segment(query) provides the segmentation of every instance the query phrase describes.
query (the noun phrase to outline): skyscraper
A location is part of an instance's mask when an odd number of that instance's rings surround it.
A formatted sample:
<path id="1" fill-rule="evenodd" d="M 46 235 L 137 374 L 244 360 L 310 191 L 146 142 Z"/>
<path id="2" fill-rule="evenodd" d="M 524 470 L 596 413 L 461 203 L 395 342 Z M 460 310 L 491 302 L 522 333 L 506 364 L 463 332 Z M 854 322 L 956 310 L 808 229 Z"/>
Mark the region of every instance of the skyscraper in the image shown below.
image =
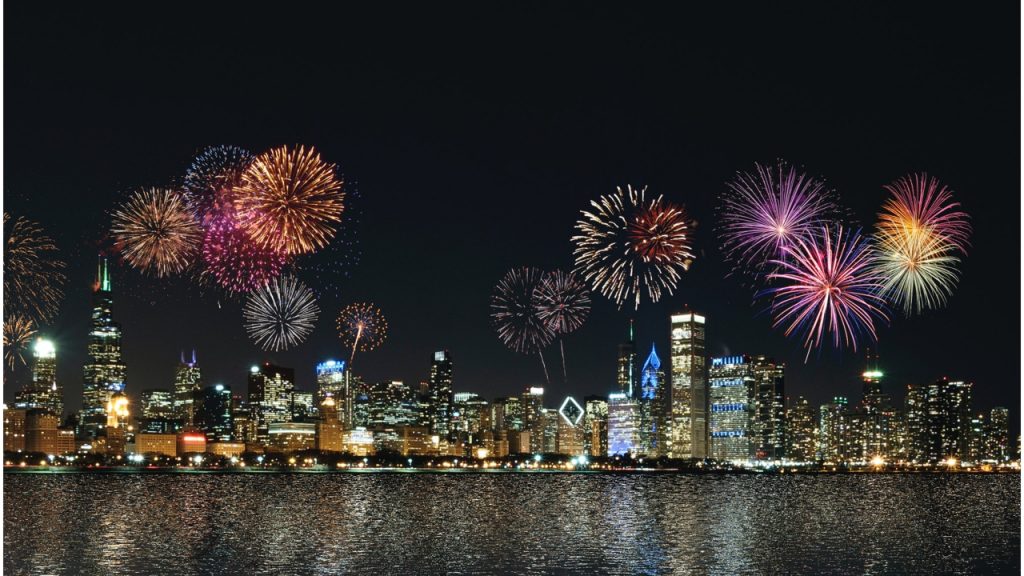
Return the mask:
<path id="1" fill-rule="evenodd" d="M 585 431 L 584 442 L 584 448 L 590 456 L 605 456 L 608 452 L 608 402 L 606 398 L 598 396 L 586 396 L 584 400 L 584 415 L 583 426 Z"/>
<path id="2" fill-rule="evenodd" d="M 823 404 L 820 408 L 819 457 L 822 461 L 833 463 L 839 463 L 845 461 L 845 453 L 844 440 L 846 433 L 845 415 L 848 402 L 845 397 L 835 397 L 831 403 Z"/>
<path id="3" fill-rule="evenodd" d="M 817 423 L 813 409 L 806 398 L 798 396 L 790 406 L 787 412 L 787 427 L 789 446 L 787 455 L 790 459 L 803 462 L 808 462 L 816 460 L 817 444 Z"/>
<path id="4" fill-rule="evenodd" d="M 544 387 L 529 387 L 522 395 L 521 400 L 522 408 L 523 430 L 529 431 L 530 451 L 535 453 L 539 453 L 543 451 L 543 420 L 541 417 L 543 409 L 543 403 Z"/>
<path id="5" fill-rule="evenodd" d="M 757 459 L 777 460 L 785 457 L 786 439 L 785 391 L 784 386 L 784 365 L 764 356 L 758 356 L 752 359 L 754 382 L 754 406 L 752 427 L 752 435 L 754 455 Z"/>
<path id="6" fill-rule="evenodd" d="M 328 396 L 334 398 L 334 402 L 331 407 L 338 412 L 339 422 L 345 425 L 351 425 L 352 415 L 352 403 L 348 388 L 347 373 L 344 361 L 327 360 L 316 365 L 317 391 L 314 402 L 319 408 Z"/>
<path id="7" fill-rule="evenodd" d="M 250 369 L 248 384 L 249 405 L 256 427 L 256 436 L 258 442 L 266 444 L 269 440 L 269 427 L 271 423 L 290 422 L 292 418 L 292 393 L 294 389 L 294 369 L 264 363 L 263 365 L 253 365 Z"/>
<path id="8" fill-rule="evenodd" d="M 56 350 L 52 341 L 44 338 L 38 338 L 33 347 L 32 380 L 17 394 L 15 407 L 21 409 L 43 408 L 59 418 L 63 415 L 63 386 L 59 385 L 56 376 Z"/>
<path id="9" fill-rule="evenodd" d="M 217 442 L 227 442 L 233 440 L 233 414 L 232 397 L 230 388 L 222 384 L 207 386 L 195 395 L 194 412 L 194 426 L 204 432 L 208 443 Z"/>
<path id="10" fill-rule="evenodd" d="M 120 324 L 113 320 L 113 299 L 112 286 L 107 259 L 100 257 L 93 297 L 92 328 L 88 336 L 87 352 L 88 360 L 84 367 L 83 395 L 80 422 L 83 433 L 95 438 L 105 426 L 107 419 L 106 408 L 112 394 L 124 391 L 126 383 L 126 367 L 121 357 L 122 333 Z"/>
<path id="11" fill-rule="evenodd" d="M 656 352 L 655 346 L 652 342 L 650 353 L 645 361 L 640 374 L 640 383 L 637 396 L 638 407 L 639 445 L 639 453 L 646 455 L 656 455 L 660 453 L 660 429 L 663 424 L 663 407 L 660 402 L 664 399 L 666 383 L 664 373 L 661 369 L 661 362 Z"/>
<path id="12" fill-rule="evenodd" d="M 636 386 L 636 372 L 637 356 L 634 331 L 634 324 L 632 318 L 630 321 L 627 341 L 622 343 L 618 346 L 617 369 L 617 375 L 616 379 L 618 390 L 631 398 L 635 398 L 638 390 L 635 390 Z"/>
<path id="13" fill-rule="evenodd" d="M 704 458 L 708 456 L 708 439 L 709 433 L 707 364 L 705 358 L 705 317 L 691 311 L 672 315 L 670 338 L 671 348 L 670 443 L 666 448 L 669 456 L 675 458 Z"/>
<path id="14" fill-rule="evenodd" d="M 910 433 L 916 436 L 912 440 L 914 451 L 911 456 L 912 461 L 926 463 L 937 463 L 945 461 L 950 458 L 965 459 L 969 457 L 970 432 L 970 414 L 972 384 L 968 382 L 943 379 L 923 387 L 912 387 L 908 394 L 908 422 L 913 417 L 915 427 Z"/>
<path id="15" fill-rule="evenodd" d="M 195 350 L 192 350 L 191 361 L 187 361 L 182 351 L 180 361 L 176 369 L 174 387 L 174 416 L 183 428 L 193 426 L 195 397 L 202 387 L 200 367 L 197 362 Z"/>
<path id="16" fill-rule="evenodd" d="M 860 407 L 861 415 L 861 428 L 858 432 L 861 442 L 861 453 L 866 460 L 878 457 L 889 460 L 894 458 L 896 450 L 895 432 L 896 414 L 891 405 L 890 397 L 883 392 L 881 380 L 883 376 L 877 365 L 877 355 L 873 357 L 868 355 L 869 365 L 862 374 L 863 384 L 863 399 Z"/>
<path id="17" fill-rule="evenodd" d="M 453 408 L 453 363 L 450 353 L 446 350 L 434 352 L 433 360 L 431 364 L 429 380 L 432 418 L 431 431 L 442 438 L 447 438 L 452 431 L 451 426 L 451 419 Z"/>
<path id="18" fill-rule="evenodd" d="M 718 460 L 746 460 L 752 456 L 752 439 L 751 426 L 753 421 L 755 380 L 754 367 L 748 356 L 712 357 L 709 373 L 710 409 L 710 456 Z"/>
<path id="19" fill-rule="evenodd" d="M 637 453 L 638 444 L 637 417 L 637 405 L 634 399 L 621 392 L 617 392 L 608 395 L 608 418 L 607 422 L 608 446 L 607 455 L 632 455 Z"/>
<path id="20" fill-rule="evenodd" d="M 1000 462 L 1005 462 L 1011 459 L 1012 455 L 1009 443 L 1009 427 L 1008 409 L 1003 407 L 995 407 L 990 412 L 986 438 L 986 454 L 988 458 Z"/>

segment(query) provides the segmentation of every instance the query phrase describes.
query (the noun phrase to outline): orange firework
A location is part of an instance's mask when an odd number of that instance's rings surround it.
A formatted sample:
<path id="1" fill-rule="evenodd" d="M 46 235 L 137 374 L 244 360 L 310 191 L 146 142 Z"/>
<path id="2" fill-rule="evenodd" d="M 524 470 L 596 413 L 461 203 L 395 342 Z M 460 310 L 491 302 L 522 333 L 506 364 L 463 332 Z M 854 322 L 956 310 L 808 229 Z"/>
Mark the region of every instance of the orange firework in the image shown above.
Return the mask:
<path id="1" fill-rule="evenodd" d="M 136 192 L 124 205 L 114 212 L 112 231 L 114 238 L 122 245 L 125 259 L 133 266 L 143 272 L 153 272 L 159 277 L 180 273 L 192 262 L 200 247 L 201 231 L 197 220 L 179 193 L 172 190 L 153 188 Z"/>
<path id="2" fill-rule="evenodd" d="M 236 191 L 235 205 L 239 218 L 252 239 L 260 245 L 291 255 L 313 252 L 327 245 L 334 235 L 343 210 L 344 193 L 334 165 L 325 163 L 314 149 L 301 146 L 296 149 L 283 146 L 264 153 L 255 158 L 242 174 L 240 187 Z"/>

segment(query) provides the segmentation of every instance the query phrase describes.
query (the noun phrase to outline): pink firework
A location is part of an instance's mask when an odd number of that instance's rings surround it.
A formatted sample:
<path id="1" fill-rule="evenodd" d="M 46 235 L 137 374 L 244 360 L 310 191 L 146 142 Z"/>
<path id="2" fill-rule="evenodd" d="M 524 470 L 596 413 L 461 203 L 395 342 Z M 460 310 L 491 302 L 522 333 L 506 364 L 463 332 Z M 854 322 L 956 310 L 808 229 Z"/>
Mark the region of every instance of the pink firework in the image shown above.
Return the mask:
<path id="1" fill-rule="evenodd" d="M 781 160 L 773 167 L 756 164 L 754 173 L 738 173 L 732 181 L 726 183 L 728 190 L 720 199 L 719 213 L 721 246 L 724 253 L 739 269 L 756 274 L 770 260 L 779 258 L 783 250 L 796 239 L 806 239 L 835 216 L 838 210 L 833 192 L 821 181 L 801 173 Z"/>
<path id="2" fill-rule="evenodd" d="M 248 292 L 279 276 L 283 267 L 287 262 L 287 257 L 282 253 L 274 249 L 258 245 L 252 241 L 248 234 L 235 223 L 233 219 L 224 217 L 214 220 L 208 227 L 205 234 L 203 246 L 203 258 L 206 265 L 206 271 L 215 281 L 217 285 L 229 292 L 238 293 Z"/>
<path id="3" fill-rule="evenodd" d="M 884 300 L 880 293 L 883 282 L 874 267 L 874 255 L 869 245 L 859 232 L 844 235 L 841 226 L 834 235 L 827 226 L 822 228 L 821 233 L 808 239 L 796 238 L 784 248 L 784 256 L 771 262 L 779 268 L 768 276 L 769 280 L 780 282 L 781 286 L 764 291 L 772 297 L 773 327 L 785 326 L 785 336 L 801 333 L 808 358 L 812 349 L 820 348 L 823 342 L 830 337 L 836 349 L 847 345 L 856 351 L 858 338 L 865 334 L 876 340 L 875 321 L 888 321 Z"/>

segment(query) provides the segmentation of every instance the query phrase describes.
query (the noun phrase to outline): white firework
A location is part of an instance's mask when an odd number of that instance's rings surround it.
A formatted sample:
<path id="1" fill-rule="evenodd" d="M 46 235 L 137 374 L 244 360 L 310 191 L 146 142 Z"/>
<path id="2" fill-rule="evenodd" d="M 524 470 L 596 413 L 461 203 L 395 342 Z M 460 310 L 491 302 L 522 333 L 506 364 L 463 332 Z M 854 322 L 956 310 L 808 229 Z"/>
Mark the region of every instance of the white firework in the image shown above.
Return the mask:
<path id="1" fill-rule="evenodd" d="M 245 327 L 251 339 L 264 350 L 271 351 L 286 350 L 303 342 L 313 330 L 320 311 L 312 291 L 296 278 L 289 276 L 281 276 L 268 282 L 250 293 L 243 309 Z"/>

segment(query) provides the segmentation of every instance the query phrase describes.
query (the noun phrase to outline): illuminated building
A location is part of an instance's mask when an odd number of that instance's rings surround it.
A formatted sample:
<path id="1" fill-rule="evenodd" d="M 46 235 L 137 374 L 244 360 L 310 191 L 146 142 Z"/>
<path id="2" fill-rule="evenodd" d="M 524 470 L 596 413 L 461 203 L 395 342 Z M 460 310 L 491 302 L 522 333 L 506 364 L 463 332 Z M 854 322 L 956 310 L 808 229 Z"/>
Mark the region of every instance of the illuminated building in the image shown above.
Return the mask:
<path id="1" fill-rule="evenodd" d="M 891 405 L 889 396 L 883 393 L 881 381 L 883 374 L 877 367 L 877 356 L 875 356 L 876 365 L 865 370 L 862 375 L 863 383 L 863 398 L 860 408 L 860 427 L 857 433 L 860 438 L 861 445 L 858 451 L 862 459 L 869 460 L 877 456 L 889 461 L 894 459 L 896 455 L 895 438 L 896 414 Z"/>
<path id="2" fill-rule="evenodd" d="M 431 427 L 432 433 L 446 438 L 451 432 L 451 420 L 453 409 L 453 364 L 450 352 L 446 350 L 434 352 L 434 354 L 430 369 L 430 396 L 432 420 Z"/>
<path id="3" fill-rule="evenodd" d="M 225 441 L 215 441 L 217 442 L 208 443 L 206 447 L 206 452 L 215 455 L 228 458 L 241 456 L 245 451 L 245 444 L 241 442 Z"/>
<path id="4" fill-rule="evenodd" d="M 784 380 L 784 365 L 764 356 L 757 356 L 752 359 L 754 382 L 753 410 L 751 428 L 751 438 L 755 457 L 759 459 L 779 460 L 785 457 L 786 439 L 786 426 Z"/>
<path id="5" fill-rule="evenodd" d="M 751 428 L 754 411 L 754 393 L 755 385 L 754 366 L 747 356 L 712 357 L 709 373 L 710 409 L 710 457 L 719 460 L 746 460 L 752 456 L 752 440 Z"/>
<path id="6" fill-rule="evenodd" d="M 140 396 L 141 412 L 143 418 L 172 418 L 174 413 L 174 399 L 173 394 L 169 391 L 161 389 L 150 389 L 142 391 Z"/>
<path id="7" fill-rule="evenodd" d="M 635 401 L 623 393 L 619 392 L 608 395 L 608 455 L 618 455 L 633 454 L 637 451 L 638 439 L 638 433 L 636 424 L 637 416 L 637 406 Z"/>
<path id="8" fill-rule="evenodd" d="M 918 450 L 913 456 L 914 461 L 934 464 L 952 458 L 963 460 L 969 458 L 970 422 L 970 414 L 972 383 L 942 379 L 926 386 L 924 392 L 923 426 L 918 427 L 916 432 L 919 436 L 914 443 Z"/>
<path id="9" fill-rule="evenodd" d="M 292 418 L 292 394 L 294 390 L 294 369 L 264 363 L 263 365 L 253 365 L 250 369 L 248 384 L 248 397 L 250 410 L 256 425 L 256 442 L 265 443 L 269 441 L 269 429 L 271 424 L 289 422 Z"/>
<path id="10" fill-rule="evenodd" d="M 111 395 L 106 408 L 107 418 L 107 424 L 105 428 L 105 452 L 110 455 L 123 455 L 126 451 L 127 444 L 134 442 L 134 434 L 131 424 L 131 419 L 129 407 L 129 400 L 123 392 L 116 392 Z"/>
<path id="11" fill-rule="evenodd" d="M 987 454 L 986 445 L 986 431 L 987 425 L 984 413 L 973 414 L 969 420 L 968 445 L 965 460 L 974 463 L 978 463 L 986 459 Z"/>
<path id="12" fill-rule="evenodd" d="M 316 427 L 315 423 L 297 422 L 277 422 L 269 424 L 269 438 L 268 447 L 287 453 L 303 450 L 314 449 L 316 441 Z"/>
<path id="13" fill-rule="evenodd" d="M 787 427 L 789 443 L 789 449 L 787 455 L 789 459 L 802 462 L 809 462 L 817 460 L 817 423 L 813 409 L 806 398 L 799 395 L 789 408 L 787 415 Z"/>
<path id="14" fill-rule="evenodd" d="M 233 420 L 232 397 L 230 388 L 222 384 L 218 384 L 211 386 L 205 386 L 196 396 L 193 408 L 194 418 L 194 425 L 197 430 L 204 432 L 208 443 L 217 442 L 227 442 L 233 440 Z"/>
<path id="15" fill-rule="evenodd" d="M 317 415 L 317 407 L 314 403 L 314 392 L 300 391 L 297 390 L 292 392 L 292 400 L 291 404 L 292 416 L 292 421 L 303 421 L 316 419 Z"/>
<path id="16" fill-rule="evenodd" d="M 415 426 L 418 422 L 418 401 L 416 393 L 401 381 L 386 381 L 374 383 L 369 389 L 368 416 L 366 426 L 373 427 Z"/>
<path id="17" fill-rule="evenodd" d="M 345 369 L 345 361 L 328 360 L 316 365 L 317 391 L 315 401 L 317 406 L 321 406 L 325 398 L 329 396 L 333 398 L 339 415 L 339 420 L 345 425 L 351 425 L 352 413 L 352 400 L 349 390 L 348 373 Z"/>
<path id="18" fill-rule="evenodd" d="M 73 453 L 78 450 L 78 443 L 75 430 L 72 428 L 59 428 L 57 430 L 55 455 L 63 455 Z"/>
<path id="19" fill-rule="evenodd" d="M 532 452 L 531 447 L 531 435 L 529 430 L 507 430 L 507 436 L 509 449 L 509 453 L 514 454 L 524 454 Z"/>
<path id="20" fill-rule="evenodd" d="M 598 457 L 608 454 L 608 403 L 606 398 L 598 396 L 586 396 L 584 400 L 584 416 L 583 421 L 584 435 L 584 447 L 587 454 Z"/>
<path id="21" fill-rule="evenodd" d="M 641 370 L 637 399 L 639 416 L 638 420 L 639 430 L 639 453 L 646 455 L 656 455 L 660 453 L 661 428 L 664 424 L 664 400 L 667 395 L 664 372 L 660 368 L 662 364 L 656 352 L 655 346 L 652 342 L 651 350 Z"/>
<path id="22" fill-rule="evenodd" d="M 986 455 L 988 459 L 994 460 L 1000 462 L 1006 462 L 1010 460 L 1012 456 L 1009 443 L 1009 420 L 1008 409 L 1003 407 L 995 407 L 990 411 L 987 431 L 986 436 Z"/>
<path id="23" fill-rule="evenodd" d="M 524 420 L 523 405 L 519 397 L 511 396 L 513 397 L 500 398 L 496 399 L 493 404 L 494 410 L 493 422 L 496 430 L 523 430 L 524 426 Z"/>
<path id="24" fill-rule="evenodd" d="M 112 393 L 124 391 L 126 382 L 126 368 L 121 354 L 122 338 L 121 326 L 113 320 L 113 302 L 112 285 L 106 258 L 101 258 L 99 263 L 93 297 L 92 328 L 88 336 L 87 350 L 88 360 L 84 367 L 84 374 L 82 404 L 79 421 L 83 432 L 92 438 L 98 436 L 106 424 L 107 416 L 105 410 Z"/>
<path id="25" fill-rule="evenodd" d="M 58 384 L 56 376 L 56 351 L 52 340 L 40 338 L 35 341 L 32 350 L 32 380 L 17 394 L 15 407 L 24 409 L 43 408 L 60 417 L 63 413 L 63 387 Z"/>
<path id="26" fill-rule="evenodd" d="M 390 442 L 385 444 L 385 447 L 396 452 L 404 456 L 415 456 L 432 454 L 434 450 L 431 440 L 431 436 L 429 428 L 418 426 L 398 426 L 394 428 L 394 433 Z"/>
<path id="27" fill-rule="evenodd" d="M 178 435 L 174 433 L 149 433 L 141 432 L 136 435 L 136 452 L 143 455 L 152 455 L 157 454 L 174 458 L 172 457 L 177 457 Z"/>
<path id="28" fill-rule="evenodd" d="M 332 452 L 342 452 L 342 435 L 343 429 L 340 421 L 336 404 L 333 396 L 327 395 L 320 405 L 319 418 L 316 424 L 315 435 L 315 441 L 317 450 Z"/>
<path id="29" fill-rule="evenodd" d="M 232 400 L 233 409 L 232 420 L 232 438 L 237 441 L 243 442 L 249 444 L 257 444 L 256 423 L 247 400 L 238 394 L 234 394 Z"/>
<path id="30" fill-rule="evenodd" d="M 25 452 L 39 452 L 51 455 L 57 453 L 57 439 L 59 419 L 56 415 L 43 408 L 35 408 L 25 411 Z"/>
<path id="31" fill-rule="evenodd" d="M 839 463 L 845 460 L 845 451 L 844 440 L 846 436 L 846 411 L 848 404 L 846 397 L 835 397 L 831 403 L 824 404 L 820 407 L 819 450 L 819 459 L 829 463 Z"/>
<path id="32" fill-rule="evenodd" d="M 540 420 L 541 424 L 539 430 L 542 438 L 542 442 L 538 451 L 544 453 L 557 453 L 557 441 L 559 426 L 559 422 L 561 418 L 556 410 L 545 408 L 541 409 Z"/>
<path id="33" fill-rule="evenodd" d="M 559 418 L 557 427 L 555 452 L 561 454 L 575 456 L 584 454 L 584 431 L 581 426 L 584 414 L 584 410 L 575 399 L 569 396 L 563 402 L 558 411 Z"/>
<path id="34" fill-rule="evenodd" d="M 543 452 L 544 434 L 542 414 L 543 410 L 543 401 L 544 387 L 530 387 L 523 393 L 521 397 L 523 428 L 524 431 L 529 431 L 530 452 Z"/>
<path id="35" fill-rule="evenodd" d="M 205 434 L 198 432 L 186 432 L 177 433 L 176 440 L 176 454 L 183 455 L 193 453 L 197 453 L 201 454 L 206 452 L 206 438 Z"/>
<path id="36" fill-rule="evenodd" d="M 619 392 L 626 394 L 629 398 L 635 398 L 637 356 L 634 333 L 634 327 L 633 320 L 630 320 L 628 335 L 628 340 L 618 345 L 617 370 L 616 380 Z"/>
<path id="37" fill-rule="evenodd" d="M 488 402 L 475 393 L 465 392 L 454 394 L 452 422 L 453 431 L 458 433 L 479 434 L 482 429 L 482 421 L 490 421 Z"/>
<path id="38" fill-rule="evenodd" d="M 671 315 L 671 330 L 670 335 L 671 363 L 670 416 L 669 445 L 665 447 L 669 456 L 675 458 L 706 458 L 708 454 L 709 423 L 708 418 L 708 388 L 705 343 L 705 316 L 691 312 Z"/>
<path id="39" fill-rule="evenodd" d="M 196 359 L 196 352 L 192 351 L 191 361 L 187 361 L 182 353 L 175 374 L 173 408 L 175 417 L 183 428 L 188 428 L 194 425 L 194 416 L 195 412 L 194 405 L 195 397 L 202 387 L 201 380 L 201 371 Z"/>
<path id="40" fill-rule="evenodd" d="M 8 408 L 5 404 L 3 408 L 4 432 L 4 445 L 3 450 L 6 452 L 20 452 L 25 451 L 26 443 L 25 431 L 26 417 L 26 409 Z"/>
<path id="41" fill-rule="evenodd" d="M 373 433 L 361 427 L 344 431 L 342 437 L 342 451 L 358 457 L 369 456 L 375 454 Z"/>
<path id="42" fill-rule="evenodd" d="M 923 462 L 926 448 L 928 417 L 927 395 L 928 387 L 922 384 L 912 384 L 907 387 L 905 399 L 905 405 L 903 429 L 905 436 L 905 459 L 909 462 Z"/>

